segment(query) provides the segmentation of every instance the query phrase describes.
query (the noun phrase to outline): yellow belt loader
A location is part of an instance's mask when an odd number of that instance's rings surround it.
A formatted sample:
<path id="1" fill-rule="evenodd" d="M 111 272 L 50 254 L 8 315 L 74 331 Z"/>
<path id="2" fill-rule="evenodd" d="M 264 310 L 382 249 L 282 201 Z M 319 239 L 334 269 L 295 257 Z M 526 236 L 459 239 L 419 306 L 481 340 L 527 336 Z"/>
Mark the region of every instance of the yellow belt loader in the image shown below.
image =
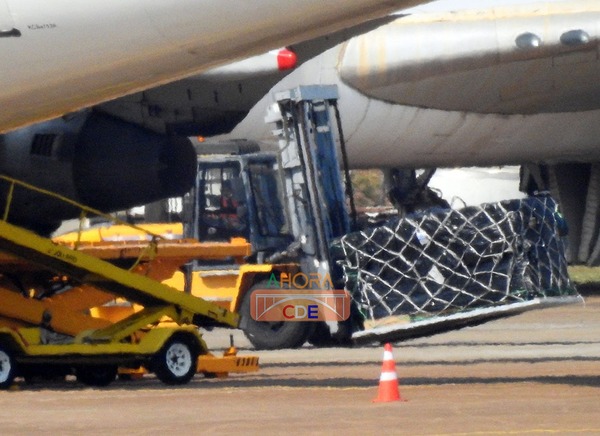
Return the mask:
<path id="1" fill-rule="evenodd" d="M 187 293 L 180 292 L 158 281 L 173 274 L 175 268 L 195 257 L 244 256 L 245 244 L 202 244 L 189 240 L 170 241 L 157 235 L 149 235 L 149 241 L 129 241 L 118 244 L 92 244 L 77 240 L 69 246 L 44 238 L 10 223 L 10 196 L 0 223 L 0 370 L 0 388 L 8 388 L 17 376 L 32 377 L 38 375 L 74 373 L 81 382 L 98 386 L 107 385 L 116 377 L 118 367 L 147 368 L 166 384 L 180 384 L 188 382 L 198 370 L 209 375 L 237 371 L 257 370 L 258 359 L 254 357 L 237 357 L 232 349 L 221 358 L 212 356 L 197 327 L 215 324 L 236 327 L 239 321 L 237 315 L 222 307 Z M 117 297 L 138 304 L 140 308 L 117 321 L 90 316 L 90 309 L 114 301 Z M 11 191 L 16 184 L 21 188 L 36 189 L 2 176 Z M 101 214 L 100 212 L 82 208 L 87 213 Z"/>

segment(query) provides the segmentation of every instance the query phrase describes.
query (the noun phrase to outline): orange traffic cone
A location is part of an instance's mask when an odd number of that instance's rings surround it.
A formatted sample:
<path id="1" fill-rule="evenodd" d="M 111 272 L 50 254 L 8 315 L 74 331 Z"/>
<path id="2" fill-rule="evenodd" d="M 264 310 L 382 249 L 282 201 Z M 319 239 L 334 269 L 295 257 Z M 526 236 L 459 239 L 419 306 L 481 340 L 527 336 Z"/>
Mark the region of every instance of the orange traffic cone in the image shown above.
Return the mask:
<path id="1" fill-rule="evenodd" d="M 396 372 L 394 359 L 392 353 L 392 348 L 390 343 L 386 343 L 384 347 L 384 351 L 382 369 L 379 385 L 377 398 L 374 399 L 373 402 L 381 402 L 406 401 L 400 397 L 399 386 Z"/>

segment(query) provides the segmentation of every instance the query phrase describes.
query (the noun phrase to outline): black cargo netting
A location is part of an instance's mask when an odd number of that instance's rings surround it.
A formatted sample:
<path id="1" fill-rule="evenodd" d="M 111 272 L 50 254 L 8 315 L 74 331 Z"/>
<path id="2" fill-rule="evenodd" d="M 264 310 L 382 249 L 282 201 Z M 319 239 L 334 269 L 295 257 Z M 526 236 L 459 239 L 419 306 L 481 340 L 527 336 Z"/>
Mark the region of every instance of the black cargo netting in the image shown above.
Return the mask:
<path id="1" fill-rule="evenodd" d="M 537 298 L 577 295 L 568 275 L 563 242 L 560 234 L 564 228 L 564 222 L 557 212 L 557 203 L 550 197 L 531 197 L 521 200 L 513 200 L 454 210 L 448 209 L 389 220 L 384 226 L 349 234 L 337 241 L 338 255 L 336 261 L 344 270 L 345 286 L 367 318 L 374 319 L 400 315 L 435 315 L 456 313 L 471 309 L 527 301 Z"/>

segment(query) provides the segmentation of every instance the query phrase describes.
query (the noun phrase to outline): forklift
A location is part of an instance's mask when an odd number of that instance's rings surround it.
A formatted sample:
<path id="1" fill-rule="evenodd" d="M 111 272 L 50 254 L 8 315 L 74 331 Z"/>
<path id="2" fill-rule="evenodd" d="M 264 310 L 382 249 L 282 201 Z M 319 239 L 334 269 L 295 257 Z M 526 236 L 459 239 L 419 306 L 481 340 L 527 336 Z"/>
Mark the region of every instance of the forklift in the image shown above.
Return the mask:
<path id="1" fill-rule="evenodd" d="M 333 240 L 350 232 L 356 217 L 337 103 L 337 88 L 333 86 L 302 86 L 276 95 L 277 102 L 271 109 L 265 121 L 276 124 L 279 145 L 273 150 L 264 150 L 257 142 L 245 140 L 195 144 L 198 157 L 198 171 L 195 187 L 183 200 L 183 235 L 205 241 L 225 241 L 241 236 L 250 242 L 252 253 L 246 260 L 250 264 L 273 266 L 279 274 L 293 270 L 328 278 L 339 289 L 343 289 L 342 276 L 330 260 L 330 245 Z M 250 316 L 250 297 L 253 290 L 265 288 L 270 275 L 263 274 L 255 276 L 251 287 L 230 289 L 231 310 L 240 313 L 240 327 L 256 348 L 265 349 L 299 347 L 307 341 L 320 345 L 332 342 L 331 329 L 337 330 L 335 342 L 348 342 L 353 328 L 361 323 L 356 315 L 342 325 L 327 325 L 322 322 L 258 322 Z M 190 264 L 187 272 L 192 293 L 208 299 L 212 296 L 200 293 L 211 288 L 202 285 L 202 278 L 213 273 L 223 277 L 223 267 L 195 261 Z M 338 147 L 345 164 L 340 164 Z"/>

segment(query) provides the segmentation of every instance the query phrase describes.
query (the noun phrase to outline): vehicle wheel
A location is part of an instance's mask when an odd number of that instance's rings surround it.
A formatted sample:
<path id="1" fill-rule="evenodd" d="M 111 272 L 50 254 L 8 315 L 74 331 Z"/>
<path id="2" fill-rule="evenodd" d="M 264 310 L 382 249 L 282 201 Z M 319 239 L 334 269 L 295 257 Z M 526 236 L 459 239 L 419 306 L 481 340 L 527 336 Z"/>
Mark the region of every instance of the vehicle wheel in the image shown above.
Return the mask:
<path id="1" fill-rule="evenodd" d="M 117 375 L 117 366 L 113 365 L 83 365 L 76 368 L 76 377 L 78 381 L 89 386 L 100 387 L 108 386 L 112 382 L 114 381 Z"/>
<path id="2" fill-rule="evenodd" d="M 309 336 L 308 341 L 310 344 L 316 347 L 326 347 L 335 345 L 335 341 L 332 336 L 329 326 L 324 322 L 317 322 L 313 333 Z"/>
<path id="3" fill-rule="evenodd" d="M 270 350 L 274 349 L 297 348 L 302 346 L 313 332 L 316 323 L 312 322 L 260 322 L 252 318 L 251 313 L 251 294 L 254 289 L 264 289 L 268 288 L 266 281 L 255 285 L 247 292 L 242 301 L 240 308 L 240 316 L 241 318 L 240 327 L 248 339 L 256 349 L 266 349 Z"/>
<path id="4" fill-rule="evenodd" d="M 12 352 L 1 346 L 0 347 L 0 389 L 7 389 L 13 384 L 15 377 L 16 370 L 14 358 Z"/>
<path id="5" fill-rule="evenodd" d="M 19 366 L 19 375 L 24 378 L 25 384 L 33 384 L 40 381 L 46 382 L 47 381 L 64 381 L 67 374 L 71 374 L 71 367 L 69 367 L 59 365 L 29 364 L 25 365 Z"/>
<path id="6" fill-rule="evenodd" d="M 163 347 L 154 358 L 152 367 L 156 375 L 163 383 L 173 385 L 185 384 L 190 381 L 196 372 L 198 356 L 199 352 L 194 340 L 185 335 L 177 334 L 172 337 Z"/>

